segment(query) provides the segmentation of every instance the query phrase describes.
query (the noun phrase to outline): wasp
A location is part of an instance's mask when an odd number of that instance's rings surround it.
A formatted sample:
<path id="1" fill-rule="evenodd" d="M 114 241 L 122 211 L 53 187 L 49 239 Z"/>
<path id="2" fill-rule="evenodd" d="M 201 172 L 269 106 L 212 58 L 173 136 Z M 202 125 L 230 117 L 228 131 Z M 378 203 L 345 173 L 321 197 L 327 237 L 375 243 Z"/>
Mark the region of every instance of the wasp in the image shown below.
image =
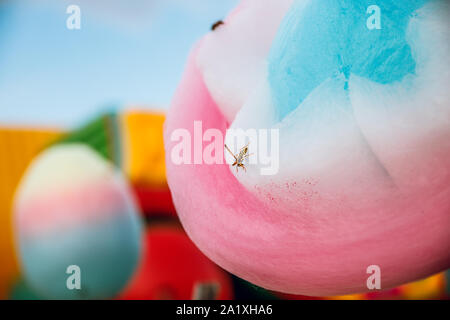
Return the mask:
<path id="1" fill-rule="evenodd" d="M 235 161 L 232 165 L 232 166 L 236 166 L 236 172 L 238 172 L 238 168 L 241 167 L 246 173 L 246 168 L 243 162 L 246 159 L 253 154 L 248 154 L 248 148 L 249 144 L 240 149 L 239 153 L 235 155 L 228 147 L 225 143 L 225 147 L 235 160 Z"/>

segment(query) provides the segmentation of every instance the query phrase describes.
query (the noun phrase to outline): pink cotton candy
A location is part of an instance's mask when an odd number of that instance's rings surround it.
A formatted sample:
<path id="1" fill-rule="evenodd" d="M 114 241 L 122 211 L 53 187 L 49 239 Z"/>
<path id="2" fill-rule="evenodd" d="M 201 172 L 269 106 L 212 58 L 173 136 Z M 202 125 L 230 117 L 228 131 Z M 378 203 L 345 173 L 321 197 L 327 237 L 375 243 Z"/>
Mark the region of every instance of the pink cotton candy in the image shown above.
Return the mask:
<path id="1" fill-rule="evenodd" d="M 120 218 L 121 212 L 128 206 L 122 195 L 122 191 L 119 187 L 119 177 L 115 181 L 113 180 L 94 184 L 75 187 L 71 189 L 38 196 L 18 206 L 17 210 L 21 212 L 17 222 L 21 227 L 22 232 L 28 235 L 38 236 L 50 232 L 56 228 L 61 231 L 66 231 L 76 227 L 80 227 L 86 224 L 93 224 L 115 218 Z"/>

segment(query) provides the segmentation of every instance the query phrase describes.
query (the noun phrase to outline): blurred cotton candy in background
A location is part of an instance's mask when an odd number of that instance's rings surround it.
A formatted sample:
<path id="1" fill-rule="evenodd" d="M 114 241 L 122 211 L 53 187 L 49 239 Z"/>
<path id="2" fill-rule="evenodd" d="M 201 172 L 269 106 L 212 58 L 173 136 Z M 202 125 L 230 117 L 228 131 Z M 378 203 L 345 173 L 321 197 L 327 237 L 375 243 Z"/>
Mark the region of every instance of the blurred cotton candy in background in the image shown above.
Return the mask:
<path id="1" fill-rule="evenodd" d="M 19 257 L 25 277 L 30 286 L 43 297 L 56 299 L 69 298 L 82 299 L 87 298 L 102 299 L 115 297 L 127 283 L 138 263 L 141 249 L 140 217 L 126 181 L 119 171 L 93 150 L 83 144 L 69 144 L 52 147 L 36 158 L 27 171 L 16 195 L 15 212 L 15 223 Z M 76 266 L 80 270 L 83 277 L 81 290 L 69 290 L 66 283 L 70 266 Z"/>

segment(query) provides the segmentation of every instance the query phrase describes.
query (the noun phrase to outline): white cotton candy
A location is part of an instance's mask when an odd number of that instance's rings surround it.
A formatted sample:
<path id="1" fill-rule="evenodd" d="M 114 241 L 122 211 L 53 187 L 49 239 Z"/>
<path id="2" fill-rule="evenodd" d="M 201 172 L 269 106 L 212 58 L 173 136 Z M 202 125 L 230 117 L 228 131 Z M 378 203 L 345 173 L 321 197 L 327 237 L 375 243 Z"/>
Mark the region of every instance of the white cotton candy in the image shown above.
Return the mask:
<path id="1" fill-rule="evenodd" d="M 271 198 L 283 199 L 283 205 L 294 209 L 299 207 L 299 193 L 313 190 L 328 198 L 349 197 L 357 198 L 361 195 L 382 190 L 393 188 L 393 182 L 373 152 L 362 134 L 354 117 L 348 96 L 344 89 L 344 78 L 329 79 L 313 91 L 298 108 L 291 113 L 281 122 L 273 125 L 271 129 L 279 130 L 280 136 L 279 142 L 268 139 L 267 144 L 279 144 L 279 168 L 276 174 L 267 176 L 261 174 L 261 169 L 268 167 L 259 160 L 260 144 L 266 141 L 256 141 L 250 144 L 249 153 L 255 154 L 248 160 L 247 173 L 232 171 L 239 181 L 249 189 L 255 192 L 264 190 L 270 194 Z M 247 130 L 252 126 L 244 126 L 245 120 L 243 116 L 248 115 L 247 121 L 254 126 L 254 119 L 261 119 L 257 112 L 251 117 L 255 104 L 244 105 L 230 129 L 243 128 Z M 269 111 L 264 110 L 270 107 L 267 103 L 262 114 Z M 265 106 L 262 102 L 259 106 Z"/>
<path id="2" fill-rule="evenodd" d="M 25 176 L 22 183 L 20 196 L 22 200 L 33 198 L 37 194 L 45 193 L 50 194 L 57 192 L 69 187 L 72 188 L 90 184 L 101 181 L 107 181 L 112 179 L 115 171 L 112 165 L 86 145 L 80 144 L 70 144 L 66 145 L 57 145 L 50 148 L 33 162 L 30 169 Z"/>
<path id="3" fill-rule="evenodd" d="M 294 0 L 245 0 L 236 13 L 235 13 L 214 31 L 209 33 L 202 42 L 197 57 L 197 64 L 202 72 L 206 85 L 215 101 L 228 121 L 232 121 L 245 102 L 248 96 L 263 78 L 266 71 L 266 59 L 279 26 L 283 18 Z"/>

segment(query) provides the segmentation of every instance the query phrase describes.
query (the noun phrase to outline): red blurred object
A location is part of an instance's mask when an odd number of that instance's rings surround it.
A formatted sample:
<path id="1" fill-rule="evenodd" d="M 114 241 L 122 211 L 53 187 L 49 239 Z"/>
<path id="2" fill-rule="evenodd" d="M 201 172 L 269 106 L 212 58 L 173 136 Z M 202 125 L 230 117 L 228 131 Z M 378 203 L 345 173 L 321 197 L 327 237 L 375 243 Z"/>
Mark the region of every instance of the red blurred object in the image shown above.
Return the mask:
<path id="1" fill-rule="evenodd" d="M 173 217 L 177 216 L 175 208 L 173 204 L 171 194 L 169 188 L 159 189 L 155 189 L 140 187 L 134 187 L 134 192 L 141 209 L 145 216 L 152 216 L 159 215 Z"/>
<path id="2" fill-rule="evenodd" d="M 144 253 L 140 266 L 130 284 L 119 297 L 119 299 L 128 300 L 189 300 L 193 297 L 195 289 L 213 283 L 218 290 L 215 299 L 233 299 L 231 279 L 226 273 L 200 252 L 178 225 L 159 225 L 157 226 L 149 226 L 146 231 Z"/>
<path id="3" fill-rule="evenodd" d="M 305 296 L 303 295 L 283 294 L 285 293 L 274 292 L 274 294 L 278 296 L 280 298 L 286 300 L 325 300 L 325 298 L 323 297 Z"/>
<path id="4" fill-rule="evenodd" d="M 402 291 L 400 287 L 381 291 L 370 292 L 366 294 L 366 299 L 371 300 L 398 300 L 402 298 Z"/>

